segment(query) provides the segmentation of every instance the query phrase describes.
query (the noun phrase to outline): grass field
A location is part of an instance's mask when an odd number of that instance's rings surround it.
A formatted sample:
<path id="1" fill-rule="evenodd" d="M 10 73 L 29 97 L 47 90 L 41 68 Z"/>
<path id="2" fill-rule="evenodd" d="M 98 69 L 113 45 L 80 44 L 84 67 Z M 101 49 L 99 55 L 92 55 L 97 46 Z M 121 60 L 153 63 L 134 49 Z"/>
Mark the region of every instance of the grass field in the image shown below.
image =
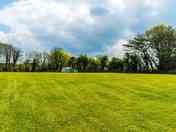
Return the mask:
<path id="1" fill-rule="evenodd" d="M 0 132 L 77 132 L 176 132 L 176 76 L 172 75 L 154 75 L 132 74 L 68 74 L 46 73 L 0 73 Z"/>

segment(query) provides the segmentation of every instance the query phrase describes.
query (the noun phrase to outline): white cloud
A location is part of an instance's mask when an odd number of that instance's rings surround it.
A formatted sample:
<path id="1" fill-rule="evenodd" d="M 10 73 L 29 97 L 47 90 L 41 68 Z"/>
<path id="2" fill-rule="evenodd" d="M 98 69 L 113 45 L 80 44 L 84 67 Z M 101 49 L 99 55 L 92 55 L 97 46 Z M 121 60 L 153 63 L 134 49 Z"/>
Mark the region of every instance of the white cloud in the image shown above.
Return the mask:
<path id="1" fill-rule="evenodd" d="M 8 39 L 5 33 L 4 32 L 0 32 L 0 40 L 5 43 L 8 43 Z"/>
<path id="2" fill-rule="evenodd" d="M 112 46 L 107 48 L 107 55 L 111 57 L 117 57 L 122 58 L 123 57 L 125 52 L 124 51 L 124 46 L 122 46 L 128 42 L 124 39 L 124 41 L 122 38 L 121 40 L 117 40 Z"/>
<path id="3" fill-rule="evenodd" d="M 124 37 L 124 34 L 132 34 L 128 31 L 130 31 L 132 27 L 140 23 L 140 19 L 138 14 L 140 14 L 142 8 L 147 12 L 143 12 L 144 17 L 149 15 L 150 13 L 153 17 L 159 15 L 160 11 L 163 6 L 164 0 L 160 1 L 161 0 L 143 0 L 145 1 L 137 0 L 73 0 L 53 0 L 21 0 L 15 2 L 0 10 L 0 23 L 9 27 L 10 31 L 6 33 L 2 31 L 0 33 L 0 39 L 7 41 L 15 45 L 24 49 L 38 49 L 56 46 L 56 42 L 58 47 L 70 47 L 78 51 L 83 49 L 86 53 L 87 49 L 94 50 L 95 44 L 97 40 L 97 47 L 101 47 L 104 41 L 104 49 L 108 44 L 110 48 L 112 45 L 111 51 L 113 52 L 118 51 L 119 46 L 118 45 L 121 41 L 118 36 Z M 91 9 L 99 7 L 106 9 L 107 14 L 103 16 L 98 17 L 91 13 Z M 106 34 L 106 32 L 116 32 L 110 37 L 102 36 L 102 33 Z M 50 41 L 49 46 L 44 44 L 46 41 Z M 119 40 L 115 43 L 108 43 L 118 39 Z M 106 42 L 105 39 L 111 39 Z M 93 41 L 94 43 L 88 43 Z"/>
<path id="4" fill-rule="evenodd" d="M 108 56 L 113 57 L 117 57 L 122 58 L 124 56 L 125 50 L 124 46 L 122 45 L 127 44 L 129 38 L 130 39 L 136 34 L 129 30 L 124 30 L 124 32 L 122 34 L 123 37 L 120 39 L 115 40 L 112 45 L 107 47 L 105 52 Z"/>
<path id="5" fill-rule="evenodd" d="M 149 7 L 155 9 L 159 9 L 163 8 L 163 6 L 167 3 L 163 0 L 144 0 L 144 4 Z"/>
<path id="6" fill-rule="evenodd" d="M 47 33 L 49 35 L 57 35 L 62 37 L 65 39 L 72 37 L 72 35 L 70 31 L 72 26 L 81 26 L 81 24 L 90 25 L 93 23 L 93 20 L 89 13 L 89 10 L 87 6 L 83 4 L 72 5 L 72 3 L 57 2 L 56 0 L 45 1 L 41 0 L 26 0 L 24 1 L 19 1 L 12 4 L 6 8 L 1 10 L 0 11 L 0 17 L 1 21 L 0 23 L 5 25 L 9 27 L 11 31 L 5 35 L 8 37 L 9 41 L 16 39 L 17 42 L 24 43 L 30 42 L 30 45 L 22 45 L 26 47 L 21 47 L 24 48 L 28 47 L 27 48 L 31 47 L 31 44 L 41 45 L 39 40 L 37 40 L 36 36 L 43 32 Z M 35 30 L 36 31 L 42 31 L 37 34 L 36 34 Z"/>

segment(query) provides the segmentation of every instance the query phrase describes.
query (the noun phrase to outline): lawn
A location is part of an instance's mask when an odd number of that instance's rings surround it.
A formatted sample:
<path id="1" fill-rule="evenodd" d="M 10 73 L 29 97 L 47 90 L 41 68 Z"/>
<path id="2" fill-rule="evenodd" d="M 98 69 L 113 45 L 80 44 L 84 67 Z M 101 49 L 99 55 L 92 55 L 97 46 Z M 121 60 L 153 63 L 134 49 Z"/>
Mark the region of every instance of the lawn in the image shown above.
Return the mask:
<path id="1" fill-rule="evenodd" d="M 155 75 L 133 74 L 70 74 L 48 73 L 0 73 L 0 131 L 4 132 L 78 132 L 176 132 L 176 75 Z"/>

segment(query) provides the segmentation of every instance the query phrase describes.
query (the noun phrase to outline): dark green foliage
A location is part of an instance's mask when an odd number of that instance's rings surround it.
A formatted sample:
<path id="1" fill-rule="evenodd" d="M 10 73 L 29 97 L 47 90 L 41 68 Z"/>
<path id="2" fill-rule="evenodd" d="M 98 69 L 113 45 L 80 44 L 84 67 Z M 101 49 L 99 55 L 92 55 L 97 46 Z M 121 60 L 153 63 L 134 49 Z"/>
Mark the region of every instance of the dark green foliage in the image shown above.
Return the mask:
<path id="1" fill-rule="evenodd" d="M 108 64 L 109 58 L 108 60 L 108 56 L 104 55 L 106 56 L 99 56 L 98 58 L 100 61 L 101 71 L 104 71 Z"/>
<path id="2" fill-rule="evenodd" d="M 87 69 L 88 63 L 89 65 L 89 60 L 87 56 L 88 55 L 80 55 L 77 60 L 78 71 L 79 70 L 81 72 L 85 72 Z"/>
<path id="3" fill-rule="evenodd" d="M 170 68 L 173 63 L 176 63 L 172 61 L 172 57 L 175 53 L 176 45 L 176 31 L 173 27 L 165 25 L 159 25 L 154 27 L 149 30 L 147 30 L 145 34 L 147 38 L 150 42 L 151 47 L 155 50 L 156 56 L 158 60 L 158 64 L 155 66 L 157 66 L 159 71 L 167 71 L 171 70 Z"/>
<path id="4" fill-rule="evenodd" d="M 109 63 L 109 70 L 113 72 L 123 72 L 123 67 L 124 63 L 123 65 L 123 60 L 115 57 L 113 57 L 111 61 Z"/>

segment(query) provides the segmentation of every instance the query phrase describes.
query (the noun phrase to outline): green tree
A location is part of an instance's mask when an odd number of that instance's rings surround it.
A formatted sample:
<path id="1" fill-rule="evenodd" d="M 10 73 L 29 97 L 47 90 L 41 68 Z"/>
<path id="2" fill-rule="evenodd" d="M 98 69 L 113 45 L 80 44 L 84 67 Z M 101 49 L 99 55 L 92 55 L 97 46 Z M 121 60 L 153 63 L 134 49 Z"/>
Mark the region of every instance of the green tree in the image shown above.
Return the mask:
<path id="1" fill-rule="evenodd" d="M 87 65 L 88 67 L 89 60 L 87 56 L 88 55 L 80 55 L 77 60 L 78 68 L 79 71 L 84 72 L 87 70 Z"/>
<path id="2" fill-rule="evenodd" d="M 149 72 L 150 69 L 154 70 L 154 56 L 152 56 L 153 49 L 152 51 L 151 44 L 150 45 L 149 40 L 144 36 L 146 35 L 140 34 L 136 36 L 133 39 L 129 40 L 127 44 L 124 44 L 125 48 L 126 48 L 128 53 L 133 55 L 138 56 L 138 57 L 141 61 L 142 65 L 144 66 L 143 69 L 139 69 L 141 70 Z"/>
<path id="3" fill-rule="evenodd" d="M 68 61 L 70 57 L 71 56 L 62 49 L 60 48 L 55 48 L 55 49 L 51 51 L 50 56 L 50 62 L 52 66 L 52 69 L 53 67 L 55 71 L 57 71 L 61 72 L 63 67 L 64 67 L 64 66 Z"/>
<path id="4" fill-rule="evenodd" d="M 77 69 L 77 58 L 73 56 L 71 57 L 70 58 L 68 62 L 68 66 L 72 67 L 72 69 Z"/>
<path id="5" fill-rule="evenodd" d="M 142 63 L 141 64 L 141 59 L 138 55 L 134 54 L 132 54 L 126 53 L 124 58 L 124 62 L 125 70 L 128 72 L 137 72 L 141 71 Z"/>
<path id="6" fill-rule="evenodd" d="M 109 70 L 113 72 L 122 72 L 123 70 L 123 61 L 121 59 L 114 57 L 113 57 L 109 63 Z"/>
<path id="7" fill-rule="evenodd" d="M 100 62 L 99 59 L 98 59 L 95 57 L 89 57 L 89 61 L 88 70 L 91 72 L 95 72 L 99 71 L 100 66 Z"/>
<path id="8" fill-rule="evenodd" d="M 176 48 L 176 31 L 173 27 L 166 25 L 162 25 L 164 24 L 156 26 L 146 31 L 145 34 L 151 45 L 155 53 L 158 60 L 157 59 L 158 63 L 157 66 L 160 71 L 166 71 L 170 70 L 169 67 L 171 60 L 171 56 L 173 55 Z"/>
<path id="9" fill-rule="evenodd" d="M 108 56 L 104 55 L 105 56 L 99 56 L 98 59 L 100 60 L 101 70 L 102 71 L 104 71 L 108 64 L 109 59 Z"/>

